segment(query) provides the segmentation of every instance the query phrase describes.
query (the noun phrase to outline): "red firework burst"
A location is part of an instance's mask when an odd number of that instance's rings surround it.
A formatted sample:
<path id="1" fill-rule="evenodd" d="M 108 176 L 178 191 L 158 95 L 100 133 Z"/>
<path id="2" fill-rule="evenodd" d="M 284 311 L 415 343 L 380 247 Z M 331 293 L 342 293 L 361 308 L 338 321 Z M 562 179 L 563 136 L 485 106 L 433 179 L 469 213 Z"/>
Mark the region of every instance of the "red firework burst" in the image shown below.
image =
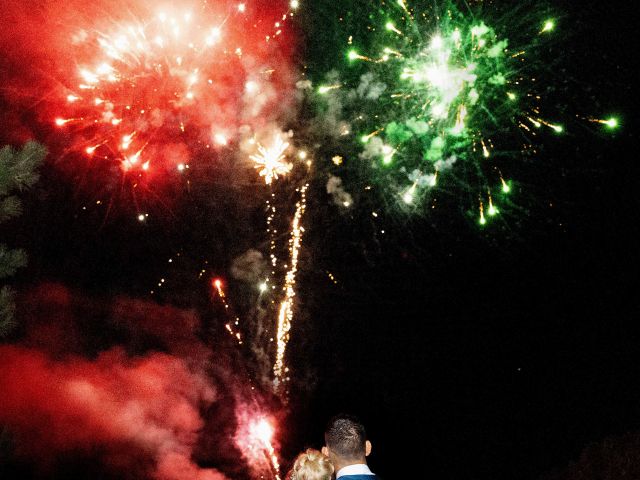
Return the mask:
<path id="1" fill-rule="evenodd" d="M 96 25 L 73 34 L 71 39 L 77 67 L 64 94 L 65 104 L 53 121 L 58 128 L 69 130 L 74 149 L 91 159 L 118 162 L 123 172 L 132 172 L 142 179 L 153 170 L 163 172 L 187 169 L 195 148 L 222 148 L 234 141 L 242 127 L 254 129 L 273 119 L 281 112 L 290 71 L 285 42 L 280 41 L 283 21 L 291 14 L 281 5 L 278 13 L 260 4 L 236 3 L 221 0 L 177 8 L 140 7 L 137 13 L 129 9 L 111 14 L 108 21 L 95 21 Z"/>

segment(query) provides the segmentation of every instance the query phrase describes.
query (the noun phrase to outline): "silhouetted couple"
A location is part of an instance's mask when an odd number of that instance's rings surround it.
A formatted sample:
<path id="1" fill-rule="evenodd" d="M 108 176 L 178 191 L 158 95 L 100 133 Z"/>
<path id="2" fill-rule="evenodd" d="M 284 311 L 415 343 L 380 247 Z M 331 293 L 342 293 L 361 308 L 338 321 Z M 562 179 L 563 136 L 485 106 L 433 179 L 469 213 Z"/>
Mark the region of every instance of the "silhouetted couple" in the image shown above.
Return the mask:
<path id="1" fill-rule="evenodd" d="M 371 451 L 371 444 L 366 438 L 365 428 L 355 417 L 348 415 L 340 415 L 331 419 L 325 432 L 325 445 L 321 451 L 310 449 L 298 456 L 292 468 L 287 475 L 286 480 L 331 480 L 335 476 L 336 480 L 376 480 L 377 478 L 368 468 L 366 458 Z"/>

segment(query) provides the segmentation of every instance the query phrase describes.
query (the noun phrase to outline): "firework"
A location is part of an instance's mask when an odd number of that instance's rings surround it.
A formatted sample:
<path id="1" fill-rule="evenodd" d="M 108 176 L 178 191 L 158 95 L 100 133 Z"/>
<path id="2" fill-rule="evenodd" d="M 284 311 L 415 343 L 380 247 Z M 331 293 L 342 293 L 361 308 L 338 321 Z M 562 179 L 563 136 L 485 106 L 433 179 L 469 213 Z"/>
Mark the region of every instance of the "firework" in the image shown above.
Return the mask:
<path id="1" fill-rule="evenodd" d="M 274 140 L 273 144 L 266 148 L 258 143 L 258 151 L 259 153 L 250 157 L 256 163 L 256 169 L 259 169 L 259 175 L 264 177 L 266 185 L 270 185 L 274 179 L 278 179 L 281 176 L 285 175 L 291 171 L 294 166 L 286 161 L 285 152 L 290 144 L 286 142 L 278 135 Z"/>
<path id="2" fill-rule="evenodd" d="M 275 430 L 273 423 L 273 419 L 262 414 L 242 409 L 241 411 L 236 412 L 238 419 L 238 427 L 235 438 L 236 443 L 243 453 L 255 474 L 262 478 L 265 473 L 270 473 L 276 480 L 280 480 L 279 472 L 280 468 L 279 461 L 273 441 Z"/>
<path id="3" fill-rule="evenodd" d="M 225 323 L 225 328 L 230 335 L 237 341 L 238 345 L 242 345 L 243 343 L 241 332 L 238 330 L 240 321 L 239 316 L 235 316 L 232 322 Z M 226 295 L 224 291 L 222 281 L 218 278 L 212 279 L 212 286 L 220 299 L 226 311 L 229 316 L 230 307 L 226 299 Z"/>
<path id="4" fill-rule="evenodd" d="M 306 194 L 308 183 L 299 189 L 300 199 L 296 205 L 296 209 L 292 224 L 291 233 L 289 243 L 290 265 L 285 277 L 284 292 L 284 299 L 280 306 L 278 317 L 276 338 L 277 342 L 276 347 L 276 359 L 273 367 L 274 377 L 274 384 L 277 391 L 281 386 L 283 380 L 288 380 L 282 376 L 287 373 L 289 369 L 285 364 L 285 354 L 293 319 L 293 313 L 296 278 L 298 267 L 299 255 L 302 244 L 302 238 L 304 231 L 302 224 L 302 220 L 306 207 Z"/>
<path id="5" fill-rule="evenodd" d="M 194 3 L 182 8 L 159 8 L 153 11 L 130 8 L 128 16 L 115 11 L 107 21 L 96 20 L 93 29 L 84 29 L 72 37 L 78 68 L 73 82 L 65 94 L 64 114 L 53 119 L 56 126 L 73 132 L 74 148 L 90 159 L 117 162 L 123 171 L 148 176 L 154 169 L 182 172 L 189 167 L 188 162 L 197 150 L 225 148 L 236 138 L 240 127 L 258 125 L 276 112 L 275 106 L 287 87 L 279 82 L 288 74 L 289 67 L 280 48 L 273 41 L 282 34 L 282 24 L 292 13 L 294 6 L 279 14 L 250 3 L 237 3 L 219 0 L 215 2 Z"/>
<path id="6" fill-rule="evenodd" d="M 279 462 L 272 443 L 272 439 L 274 434 L 274 429 L 267 419 L 261 418 L 250 425 L 250 435 L 261 445 L 272 464 L 276 480 L 280 480 L 279 473 Z"/>
<path id="7" fill-rule="evenodd" d="M 274 316 L 276 348 L 274 363 L 272 369 L 274 390 L 280 394 L 286 394 L 283 384 L 289 379 L 285 375 L 289 370 L 285 364 L 285 354 L 294 315 L 295 284 L 298 268 L 299 254 L 302 247 L 303 228 L 302 221 L 306 206 L 307 183 L 295 190 L 299 197 L 290 225 L 289 239 L 287 244 L 288 258 L 286 265 L 281 266 L 278 259 L 279 243 L 279 229 L 283 224 L 284 217 L 290 210 L 278 206 L 278 195 L 276 195 L 275 182 L 294 171 L 296 165 L 306 165 L 305 177 L 309 175 L 308 170 L 312 163 L 306 150 L 297 149 L 292 145 L 293 132 L 284 132 L 276 127 L 271 126 L 252 136 L 243 144 L 243 148 L 253 163 L 260 176 L 264 178 L 269 194 L 265 202 L 266 220 L 266 233 L 269 239 L 269 269 L 270 273 L 260 288 L 261 295 L 267 292 L 270 286 L 276 295 L 281 286 L 282 298 L 276 311 L 271 311 Z M 273 299 L 270 304 L 275 307 L 277 300 Z"/>
<path id="8" fill-rule="evenodd" d="M 541 60 L 535 56 L 558 27 L 555 20 L 530 13 L 517 24 L 513 13 L 504 18 L 488 9 L 465 4 L 458 8 L 455 2 L 444 2 L 427 8 L 405 1 L 384 3 L 379 10 L 372 11 L 366 33 L 350 35 L 345 51 L 343 81 L 333 75 L 328 83 L 317 88 L 319 99 L 332 109 L 352 115 L 349 129 L 340 124 L 335 136 L 343 136 L 345 131 L 353 133 L 360 142 L 358 157 L 366 163 L 375 180 L 401 211 L 414 212 L 440 188 L 450 188 L 454 183 L 463 181 L 467 187 L 477 185 L 480 196 L 478 221 L 484 226 L 489 215 L 486 206 L 504 198 L 511 191 L 499 170 L 506 158 L 527 155 L 538 136 L 545 130 L 552 135 L 564 134 L 564 126 L 542 113 L 539 79 Z"/>

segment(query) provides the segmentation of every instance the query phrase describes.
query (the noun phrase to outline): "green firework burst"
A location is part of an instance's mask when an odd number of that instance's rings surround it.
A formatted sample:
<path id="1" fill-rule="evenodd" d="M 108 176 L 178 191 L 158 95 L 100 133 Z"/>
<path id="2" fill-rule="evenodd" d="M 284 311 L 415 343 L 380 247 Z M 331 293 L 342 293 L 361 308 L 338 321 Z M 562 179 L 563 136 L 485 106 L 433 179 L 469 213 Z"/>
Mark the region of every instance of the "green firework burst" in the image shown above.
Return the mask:
<path id="1" fill-rule="evenodd" d="M 373 178 L 404 211 L 416 211 L 440 189 L 448 188 L 454 183 L 464 183 L 478 194 L 478 221 L 482 225 L 499 212 L 497 196 L 504 198 L 513 191 L 511 183 L 502 173 L 505 165 L 535 149 L 536 137 L 544 131 L 552 135 L 563 134 L 564 127 L 541 113 L 542 88 L 535 67 L 544 67 L 542 60 L 535 57 L 557 26 L 546 10 L 537 13 L 500 15 L 490 9 L 452 2 L 425 8 L 399 0 L 392 3 L 380 2 L 380 9 L 373 9 L 367 27 L 350 36 L 345 47 L 344 66 L 316 91 L 330 104 L 340 104 L 340 112 L 350 119 L 339 126 L 341 135 L 355 136 L 360 142 L 359 160 L 368 163 Z"/>

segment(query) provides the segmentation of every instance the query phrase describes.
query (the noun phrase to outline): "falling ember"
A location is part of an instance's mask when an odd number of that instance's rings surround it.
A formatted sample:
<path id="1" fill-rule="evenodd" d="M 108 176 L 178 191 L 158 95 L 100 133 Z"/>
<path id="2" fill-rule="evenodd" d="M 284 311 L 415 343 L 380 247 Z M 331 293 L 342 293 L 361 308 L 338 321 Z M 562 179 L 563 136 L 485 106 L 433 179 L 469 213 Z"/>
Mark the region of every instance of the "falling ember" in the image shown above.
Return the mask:
<path id="1" fill-rule="evenodd" d="M 511 189 L 511 188 L 507 182 L 506 182 L 502 176 L 500 176 L 501 183 L 502 185 L 502 189 L 503 193 L 510 193 Z"/>
<path id="2" fill-rule="evenodd" d="M 485 225 L 486 223 L 486 219 L 484 213 L 484 206 L 482 201 L 480 201 L 479 208 L 480 217 L 479 220 L 480 225 Z"/>
<path id="3" fill-rule="evenodd" d="M 415 183 L 403 194 L 402 198 L 405 204 L 412 204 L 414 200 L 414 196 L 416 188 L 416 184 Z"/>
<path id="4" fill-rule="evenodd" d="M 485 140 L 481 140 L 481 143 L 483 151 L 483 155 L 485 158 L 489 158 L 490 157 L 490 153 L 484 141 Z"/>
<path id="5" fill-rule="evenodd" d="M 374 131 L 369 134 L 362 136 L 361 139 L 362 143 L 366 143 L 372 138 L 376 136 L 383 131 L 383 129 L 379 129 Z"/>
<path id="6" fill-rule="evenodd" d="M 555 26 L 555 21 L 552 19 L 548 19 L 550 20 L 545 21 L 540 33 L 550 32 L 554 30 Z"/>
<path id="7" fill-rule="evenodd" d="M 608 128 L 608 129 L 613 130 L 617 129 L 619 126 L 619 120 L 615 117 L 611 117 L 607 119 L 588 118 L 590 122 L 602 124 Z"/>
<path id="8" fill-rule="evenodd" d="M 349 51 L 347 57 L 348 55 L 349 60 L 353 61 L 355 60 L 374 61 L 370 58 L 365 56 L 360 55 L 357 51 L 353 50 L 351 50 L 352 51 Z"/>
<path id="9" fill-rule="evenodd" d="M 493 216 L 494 216 L 499 213 L 497 208 L 494 206 L 493 201 L 490 192 L 488 196 L 489 202 L 488 215 Z"/>
<path id="10" fill-rule="evenodd" d="M 296 276 L 298 268 L 299 254 L 301 248 L 304 229 L 302 226 L 302 220 L 306 207 L 306 192 L 309 184 L 305 184 L 300 190 L 300 199 L 296 205 L 296 209 L 292 224 L 289 253 L 290 251 L 290 266 L 285 278 L 285 282 L 284 289 L 285 297 L 281 304 L 278 317 L 277 332 L 277 346 L 276 359 L 273 367 L 274 377 L 274 386 L 277 392 L 286 380 L 283 376 L 288 370 L 285 365 L 285 355 L 287 346 L 289 339 L 289 334 L 293 321 L 293 312 L 295 292 Z"/>
<path id="11" fill-rule="evenodd" d="M 262 145 L 258 143 L 258 154 L 249 156 L 256 164 L 255 168 L 259 170 L 259 175 L 265 178 L 265 184 L 270 185 L 274 179 L 278 179 L 280 175 L 285 175 L 289 173 L 294 165 L 285 161 L 285 152 L 289 146 L 289 143 L 285 142 L 280 136 L 276 136 L 273 143 L 270 147 L 266 148 Z"/>
<path id="12" fill-rule="evenodd" d="M 212 279 L 212 285 L 223 305 L 226 313 L 230 316 L 230 307 L 226 299 L 226 295 L 224 291 L 222 285 L 222 281 L 218 278 Z M 225 324 L 225 328 L 230 335 L 236 340 L 239 345 L 243 344 L 242 336 L 239 330 L 236 329 L 239 327 L 239 317 L 235 316 L 233 322 Z"/>

